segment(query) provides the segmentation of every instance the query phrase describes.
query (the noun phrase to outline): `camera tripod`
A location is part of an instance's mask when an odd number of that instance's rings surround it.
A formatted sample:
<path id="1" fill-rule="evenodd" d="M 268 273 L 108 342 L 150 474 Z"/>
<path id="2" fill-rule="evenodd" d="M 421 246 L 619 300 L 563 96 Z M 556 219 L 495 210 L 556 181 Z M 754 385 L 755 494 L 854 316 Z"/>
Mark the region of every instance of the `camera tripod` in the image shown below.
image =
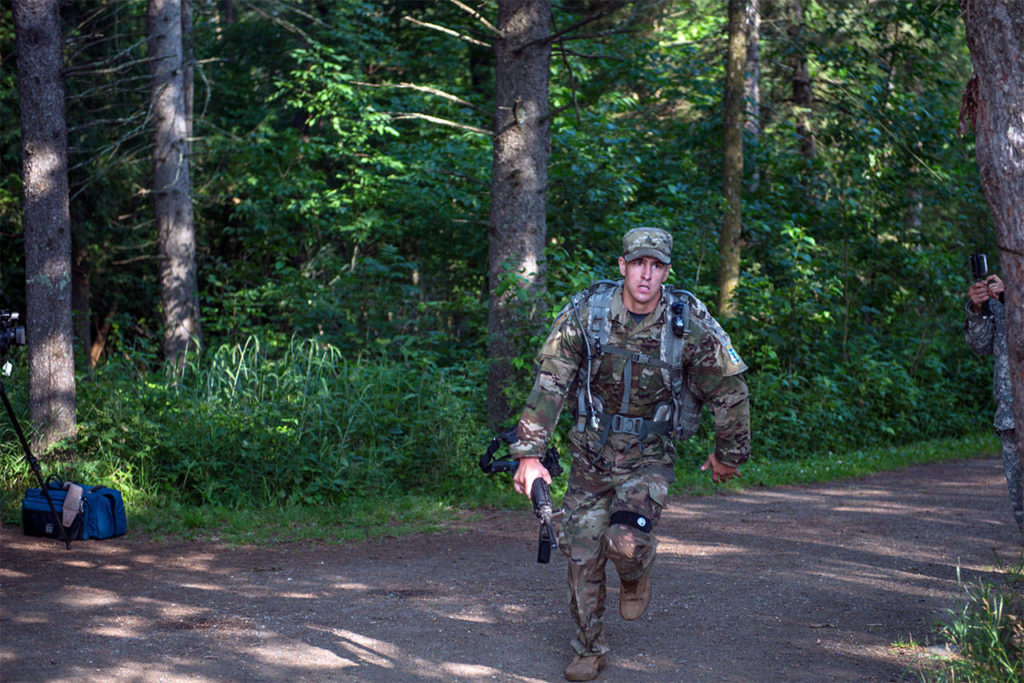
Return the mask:
<path id="1" fill-rule="evenodd" d="M 61 538 L 65 543 L 67 549 L 71 549 L 71 543 L 67 531 L 63 525 L 62 519 L 58 514 L 49 493 L 48 487 L 43 478 L 39 462 L 31 452 L 29 445 L 24 435 L 19 422 L 8 398 L 2 379 L 2 372 L 0 372 L 0 396 L 20 442 L 27 460 L 40 485 L 41 490 L 47 501 L 56 526 L 59 530 Z"/>

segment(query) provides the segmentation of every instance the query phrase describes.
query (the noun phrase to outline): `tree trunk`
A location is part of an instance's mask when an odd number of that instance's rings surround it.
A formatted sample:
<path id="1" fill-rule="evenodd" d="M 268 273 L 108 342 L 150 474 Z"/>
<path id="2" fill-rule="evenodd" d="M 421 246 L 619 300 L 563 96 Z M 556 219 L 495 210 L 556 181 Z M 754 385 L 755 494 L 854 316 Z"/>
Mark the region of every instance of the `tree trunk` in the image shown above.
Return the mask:
<path id="1" fill-rule="evenodd" d="M 185 110 L 185 136 L 188 161 L 192 160 L 192 149 L 194 114 L 194 66 L 192 0 L 181 0 L 182 42 L 183 86 Z"/>
<path id="2" fill-rule="evenodd" d="M 973 110 L 976 136 L 976 153 L 981 183 L 993 218 L 1006 292 L 1008 355 L 1014 406 L 1014 418 L 1019 452 L 1024 462 L 1024 115 L 1024 0 L 961 0 L 968 44 L 974 65 L 977 90 Z"/>
<path id="3" fill-rule="evenodd" d="M 192 216 L 188 150 L 183 33 L 183 13 L 181 0 L 148 0 L 147 33 L 150 64 L 152 113 L 154 122 L 153 193 L 160 257 L 160 272 L 164 325 L 164 351 L 166 360 L 176 369 L 181 370 L 187 350 L 200 339 L 198 294 L 195 258 L 195 240 Z"/>
<path id="4" fill-rule="evenodd" d="M 793 55 L 792 60 L 793 73 L 791 83 L 796 130 L 800 139 L 800 152 L 808 160 L 816 158 L 816 144 L 811 123 L 811 109 L 813 97 L 802 33 L 804 28 L 804 15 L 803 0 L 791 0 L 788 34 Z"/>
<path id="5" fill-rule="evenodd" d="M 734 293 L 739 281 L 740 263 L 740 243 L 742 224 L 743 150 L 744 101 L 744 83 L 746 59 L 746 21 L 745 0 L 729 0 L 728 7 L 729 43 L 727 59 L 723 122 L 723 192 L 726 207 L 720 234 L 718 274 L 718 316 L 729 317 L 735 313 Z"/>
<path id="6" fill-rule="evenodd" d="M 550 145 L 548 110 L 548 92 L 550 61 L 551 0 L 500 0 L 498 4 L 497 37 L 495 44 L 495 110 L 488 264 L 490 293 L 488 326 L 489 332 L 488 422 L 493 427 L 499 426 L 512 415 L 505 391 L 515 380 L 511 359 L 524 350 L 516 346 L 527 339 L 544 284 L 542 256 L 546 238 L 546 207 L 547 163 Z"/>
<path id="7" fill-rule="evenodd" d="M 74 367 L 72 312 L 71 251 L 64 79 L 59 4 L 58 0 L 15 0 L 12 7 L 15 28 L 21 119 L 24 213 L 23 223 L 26 257 L 26 333 L 28 348 L 30 418 L 36 430 L 33 440 L 36 449 L 45 450 L 62 438 L 73 437 L 76 431 L 76 393 Z"/>
<path id="8" fill-rule="evenodd" d="M 746 37 L 746 60 L 744 85 L 745 97 L 745 120 L 744 127 L 746 136 L 753 149 L 758 146 L 762 127 L 760 113 L 760 77 L 761 73 L 760 54 L 760 0 L 747 0 L 745 33 Z M 748 188 L 752 193 L 758 189 L 760 178 L 759 169 L 756 164 L 751 170 Z"/>

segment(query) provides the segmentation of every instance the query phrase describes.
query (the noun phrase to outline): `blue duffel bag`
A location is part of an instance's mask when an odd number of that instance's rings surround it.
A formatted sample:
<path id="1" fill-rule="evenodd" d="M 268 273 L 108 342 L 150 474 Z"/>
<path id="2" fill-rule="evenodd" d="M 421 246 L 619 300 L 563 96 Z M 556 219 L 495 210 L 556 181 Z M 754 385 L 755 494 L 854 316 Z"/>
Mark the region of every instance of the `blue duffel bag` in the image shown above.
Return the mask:
<path id="1" fill-rule="evenodd" d="M 124 534 L 127 530 L 127 520 L 121 492 L 110 487 L 77 485 L 73 482 L 64 482 L 55 475 L 50 475 L 45 482 L 46 490 L 53 504 L 58 519 L 66 531 L 68 540 L 104 539 Z M 22 505 L 22 523 L 25 535 L 62 538 L 46 497 L 41 488 L 28 488 L 25 494 Z M 81 490 L 73 489 L 80 486 Z"/>

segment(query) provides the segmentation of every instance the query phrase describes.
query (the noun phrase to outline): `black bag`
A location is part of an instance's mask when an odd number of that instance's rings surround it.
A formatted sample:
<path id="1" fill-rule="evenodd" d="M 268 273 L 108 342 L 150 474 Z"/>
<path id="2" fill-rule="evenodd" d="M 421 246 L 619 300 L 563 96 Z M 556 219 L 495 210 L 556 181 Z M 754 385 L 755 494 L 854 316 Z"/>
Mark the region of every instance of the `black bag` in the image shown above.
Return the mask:
<path id="1" fill-rule="evenodd" d="M 104 539 L 124 534 L 127 530 L 127 521 L 122 495 L 118 490 L 102 486 L 82 487 L 81 499 L 70 525 L 64 526 L 69 540 Z M 61 533 L 58 529 L 46 497 L 41 488 L 31 488 L 26 490 L 22 505 L 22 524 L 25 535 L 61 538 Z M 63 509 L 69 493 L 65 483 L 55 475 L 50 475 L 44 483 L 57 514 L 57 518 L 63 524 Z"/>

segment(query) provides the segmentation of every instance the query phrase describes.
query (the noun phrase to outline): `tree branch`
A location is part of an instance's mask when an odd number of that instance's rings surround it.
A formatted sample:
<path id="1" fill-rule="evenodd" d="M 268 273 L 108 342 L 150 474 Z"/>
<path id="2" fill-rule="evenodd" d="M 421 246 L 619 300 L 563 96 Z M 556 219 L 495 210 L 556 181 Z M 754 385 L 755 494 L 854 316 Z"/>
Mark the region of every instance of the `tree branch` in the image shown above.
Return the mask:
<path id="1" fill-rule="evenodd" d="M 485 18 L 476 10 L 468 6 L 459 0 L 448 0 L 448 1 L 469 14 L 495 35 L 499 34 L 498 29 Z"/>
<path id="2" fill-rule="evenodd" d="M 562 30 L 558 31 L 547 37 L 535 40 L 518 47 L 517 51 L 525 49 L 539 43 L 553 43 L 560 40 L 572 40 L 576 38 L 568 35 L 580 28 L 608 16 L 623 7 L 627 2 L 627 0 L 612 0 L 600 11 L 582 19 Z"/>
<path id="3" fill-rule="evenodd" d="M 374 88 L 386 88 L 409 89 L 432 94 L 447 100 L 455 102 L 461 105 L 477 109 L 477 106 L 459 97 L 435 88 L 408 83 L 386 83 L 378 84 L 356 81 L 352 81 L 355 85 Z"/>
<path id="4" fill-rule="evenodd" d="M 493 136 L 492 132 L 484 129 L 425 114 L 413 112 L 388 112 L 388 114 L 393 120 L 414 119 L 419 119 L 452 127 L 465 130 L 488 136 Z"/>
<path id="5" fill-rule="evenodd" d="M 485 42 L 442 26 L 421 21 L 406 15 L 401 19 L 422 27 L 432 29 L 460 39 L 479 46 L 490 48 L 492 46 Z"/>

